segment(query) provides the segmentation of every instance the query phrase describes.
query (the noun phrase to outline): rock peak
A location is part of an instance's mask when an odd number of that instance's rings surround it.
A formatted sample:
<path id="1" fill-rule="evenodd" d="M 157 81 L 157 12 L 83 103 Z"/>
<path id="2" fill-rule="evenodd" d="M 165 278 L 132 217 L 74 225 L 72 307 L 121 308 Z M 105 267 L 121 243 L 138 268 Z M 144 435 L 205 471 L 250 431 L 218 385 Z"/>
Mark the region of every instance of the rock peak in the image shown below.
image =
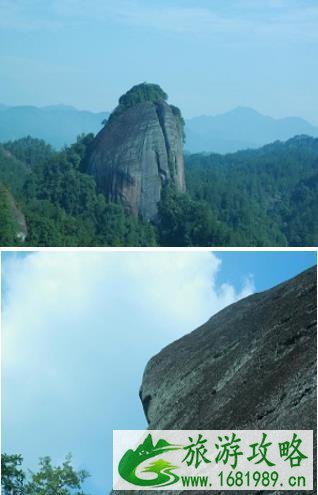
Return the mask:
<path id="1" fill-rule="evenodd" d="M 147 220 L 155 220 L 157 215 L 157 206 L 164 188 L 170 183 L 179 192 L 185 191 L 183 149 L 183 128 L 184 124 L 180 110 L 176 107 L 167 103 L 168 96 L 157 84 L 142 83 L 133 87 L 119 98 L 119 104 L 112 113 L 105 126 L 96 137 L 92 145 L 92 151 L 88 161 L 88 172 L 95 177 L 98 189 L 105 194 L 110 201 L 120 203 L 131 213 Z"/>

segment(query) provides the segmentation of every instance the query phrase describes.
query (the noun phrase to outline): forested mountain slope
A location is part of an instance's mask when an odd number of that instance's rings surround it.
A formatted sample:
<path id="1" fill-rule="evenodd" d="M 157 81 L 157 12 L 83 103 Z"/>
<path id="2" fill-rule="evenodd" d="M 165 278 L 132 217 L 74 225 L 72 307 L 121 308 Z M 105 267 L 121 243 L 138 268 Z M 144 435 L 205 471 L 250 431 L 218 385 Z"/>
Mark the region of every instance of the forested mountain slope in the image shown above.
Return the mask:
<path id="1" fill-rule="evenodd" d="M 222 156 L 217 154 L 185 155 L 186 194 L 177 191 L 168 185 L 164 190 L 158 208 L 158 217 L 155 222 L 147 222 L 132 216 L 120 205 L 109 202 L 103 194 L 97 192 L 94 178 L 86 173 L 87 158 L 94 138 L 93 134 L 79 137 L 75 144 L 58 152 L 41 140 L 26 138 L 4 144 L 0 149 L 0 181 L 13 198 L 18 209 L 25 217 L 27 229 L 26 240 L 17 235 L 14 242 L 0 235 L 0 245 L 59 246 L 148 246 L 155 245 L 174 246 L 318 246 L 318 139 L 301 135 L 286 142 L 276 142 L 259 149 L 239 152 Z M 0 225 L 5 222 L 3 207 L 0 211 Z M 7 193 L 2 195 L 2 201 L 7 202 Z"/>
<path id="2" fill-rule="evenodd" d="M 298 136 L 284 143 L 276 142 L 256 150 L 248 150 L 226 155 L 209 154 L 186 155 L 187 186 L 189 194 L 196 200 L 205 200 L 218 214 L 218 218 L 235 232 L 238 245 L 243 242 L 243 237 L 248 238 L 251 244 L 268 243 L 270 234 L 277 244 L 300 245 L 318 245 L 318 203 L 317 199 L 318 187 L 318 139 L 302 136 Z"/>

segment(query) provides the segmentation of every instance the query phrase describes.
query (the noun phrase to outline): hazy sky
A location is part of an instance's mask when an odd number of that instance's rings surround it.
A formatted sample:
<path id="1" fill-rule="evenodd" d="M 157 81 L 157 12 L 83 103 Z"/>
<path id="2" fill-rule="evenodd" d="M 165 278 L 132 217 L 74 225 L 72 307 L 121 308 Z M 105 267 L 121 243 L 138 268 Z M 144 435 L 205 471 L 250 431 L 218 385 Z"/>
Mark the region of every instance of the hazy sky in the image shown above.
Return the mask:
<path id="1" fill-rule="evenodd" d="M 115 106 L 119 96 L 134 84 L 145 81 L 159 83 L 170 96 L 170 101 L 180 106 L 186 117 L 223 112 L 236 106 L 249 106 L 274 117 L 298 115 L 318 125 L 318 66 L 317 62 L 318 44 L 318 4 L 315 0 L 46 0 L 0 0 L 0 43 L 1 59 L 0 98 L 3 103 L 43 105 L 61 103 L 73 105 L 81 109 L 110 110 Z"/>
<path id="2" fill-rule="evenodd" d="M 143 429 L 146 424 L 138 394 L 144 368 L 148 360 L 163 347 L 201 324 L 223 307 L 254 292 L 266 289 L 297 274 L 316 262 L 316 255 L 309 252 L 269 253 L 170 253 L 55 253 L 43 252 L 28 254 L 3 254 L 2 275 L 3 290 L 2 311 L 2 433 L 3 451 L 23 454 L 26 467 L 35 468 L 39 456 L 50 455 L 54 462 L 61 462 L 65 454 L 70 451 L 74 454 L 75 465 L 89 470 L 92 476 L 88 486 L 90 495 L 105 495 L 111 488 L 112 456 L 112 429 Z"/>

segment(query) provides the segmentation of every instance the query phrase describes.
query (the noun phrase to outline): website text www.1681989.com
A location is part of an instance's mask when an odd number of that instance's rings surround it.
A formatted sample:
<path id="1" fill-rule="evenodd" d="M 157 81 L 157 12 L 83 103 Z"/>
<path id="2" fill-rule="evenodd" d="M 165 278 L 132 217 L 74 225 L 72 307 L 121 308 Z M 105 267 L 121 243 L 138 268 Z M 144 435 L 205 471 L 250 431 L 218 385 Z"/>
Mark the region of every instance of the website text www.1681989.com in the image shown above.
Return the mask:
<path id="1" fill-rule="evenodd" d="M 276 470 L 271 472 L 267 471 L 262 472 L 256 471 L 252 473 L 248 471 L 244 473 L 241 470 L 236 472 L 230 472 L 227 476 L 222 472 L 218 473 L 219 481 L 218 485 L 225 488 L 241 487 L 244 485 L 253 489 L 264 488 L 270 489 L 271 488 L 283 488 L 283 484 L 279 481 L 279 474 Z M 192 488 L 202 488 L 213 489 L 213 481 L 207 476 L 182 476 L 181 480 L 183 487 Z M 305 476 L 290 476 L 287 481 L 288 488 L 306 488 L 306 480 Z"/>

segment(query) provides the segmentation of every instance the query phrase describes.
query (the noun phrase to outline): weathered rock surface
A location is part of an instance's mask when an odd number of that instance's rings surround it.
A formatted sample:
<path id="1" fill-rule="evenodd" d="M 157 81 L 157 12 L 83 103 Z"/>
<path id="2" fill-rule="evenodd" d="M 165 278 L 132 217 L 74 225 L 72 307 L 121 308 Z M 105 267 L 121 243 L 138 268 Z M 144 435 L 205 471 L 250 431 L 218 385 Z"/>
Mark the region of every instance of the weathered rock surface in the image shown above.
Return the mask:
<path id="1" fill-rule="evenodd" d="M 316 268 L 313 267 L 291 280 L 265 292 L 253 295 L 224 309 L 195 331 L 168 346 L 150 360 L 145 370 L 140 393 L 141 398 L 150 429 L 316 429 L 316 337 L 317 333 L 316 320 Z M 147 495 L 154 492 L 140 492 Z M 268 494 L 281 492 L 263 492 Z"/>
<path id="2" fill-rule="evenodd" d="M 175 429 L 269 428 L 288 428 L 308 429 L 313 428 L 316 396 L 316 274 L 314 268 L 289 281 L 263 293 L 253 295 L 228 307 L 214 316 L 200 328 L 168 346 L 150 361 L 146 368 L 140 393 L 150 429 Z"/>
<path id="3" fill-rule="evenodd" d="M 15 235 L 18 240 L 24 242 L 28 234 L 26 220 L 24 215 L 18 207 L 14 197 L 8 189 L 0 182 L 0 196 L 2 196 L 4 201 L 7 206 L 13 221 L 15 225 Z"/>
<path id="4" fill-rule="evenodd" d="M 169 183 L 174 185 L 177 190 L 181 192 L 185 190 L 183 151 L 183 120 L 177 108 L 170 105 L 159 94 L 158 98 L 150 100 L 144 99 L 131 104 L 121 104 L 117 107 L 104 127 L 95 138 L 88 164 L 88 172 L 95 177 L 98 189 L 105 194 L 110 201 L 121 203 L 130 212 L 136 216 L 140 215 L 143 219 L 155 219 L 157 212 L 157 204 L 160 200 L 163 187 Z M 151 87 L 155 85 L 140 85 L 135 87 L 126 94 L 134 97 L 139 88 Z M 125 100 L 121 97 L 120 102 Z"/>

